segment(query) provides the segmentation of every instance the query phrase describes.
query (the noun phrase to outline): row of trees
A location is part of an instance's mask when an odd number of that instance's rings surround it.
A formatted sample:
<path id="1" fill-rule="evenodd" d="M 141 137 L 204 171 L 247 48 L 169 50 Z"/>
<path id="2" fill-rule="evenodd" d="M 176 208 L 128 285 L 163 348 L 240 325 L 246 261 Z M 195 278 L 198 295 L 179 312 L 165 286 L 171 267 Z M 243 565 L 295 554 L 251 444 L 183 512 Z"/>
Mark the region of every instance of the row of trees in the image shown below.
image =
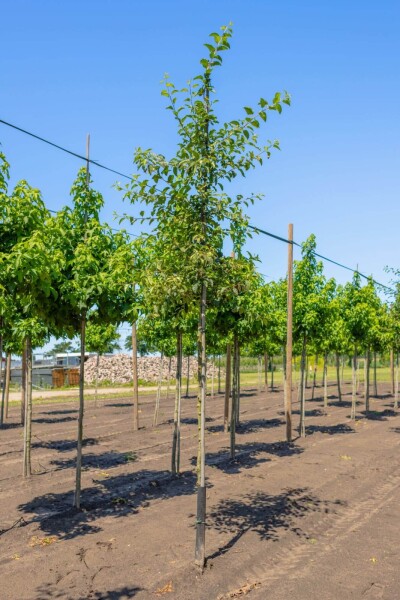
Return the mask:
<path id="1" fill-rule="evenodd" d="M 84 359 L 86 346 L 102 354 L 116 338 L 116 329 L 123 321 L 132 324 L 134 400 L 133 429 L 139 428 L 136 360 L 138 340 L 166 356 L 177 355 L 175 408 L 171 460 L 171 471 L 180 473 L 180 423 L 183 356 L 197 353 L 199 366 L 198 419 L 199 429 L 196 561 L 202 568 L 205 560 L 206 481 L 205 472 L 206 355 L 227 353 L 224 420 L 230 435 L 230 457 L 235 458 L 235 434 L 240 412 L 240 351 L 245 347 L 257 357 L 286 353 L 287 279 L 266 284 L 256 268 L 257 258 L 243 251 L 250 232 L 244 210 L 260 196 L 228 193 L 234 180 L 268 159 L 279 146 L 277 141 L 260 142 L 259 132 L 270 114 L 279 113 L 291 102 L 287 93 L 276 93 L 270 101 L 261 97 L 255 107 L 246 106 L 240 118 L 220 124 L 213 87 L 213 73 L 222 63 L 222 53 L 230 48 L 231 26 L 211 35 L 201 72 L 181 90 L 167 79 L 162 92 L 177 126 L 178 144 L 173 157 L 138 148 L 133 156 L 137 173 L 123 190 L 125 199 L 138 210 L 144 204 L 139 216 L 125 215 L 130 223 L 146 218 L 155 223 L 153 231 L 132 241 L 124 231 L 115 232 L 99 219 L 104 198 L 91 185 L 88 166 L 80 170 L 71 190 L 72 206 L 53 214 L 48 211 L 39 192 L 23 181 L 8 190 L 9 168 L 4 155 L 0 155 L 0 352 L 23 354 L 24 374 L 22 417 L 24 424 L 24 476 L 30 476 L 30 450 L 32 411 L 32 348 L 43 344 L 51 336 L 72 338 L 79 335 L 81 356 L 75 506 L 80 508 L 84 402 Z M 302 259 L 294 265 L 294 353 L 301 357 L 300 434 L 305 436 L 305 367 L 307 351 L 327 356 L 352 352 L 353 358 L 389 346 L 397 353 L 399 344 L 398 301 L 389 307 L 378 297 L 372 281 L 363 286 L 357 272 L 352 282 L 342 287 L 324 277 L 322 265 L 315 257 L 315 239 L 312 235 L 302 247 Z M 355 391 L 351 416 L 355 417 Z"/>

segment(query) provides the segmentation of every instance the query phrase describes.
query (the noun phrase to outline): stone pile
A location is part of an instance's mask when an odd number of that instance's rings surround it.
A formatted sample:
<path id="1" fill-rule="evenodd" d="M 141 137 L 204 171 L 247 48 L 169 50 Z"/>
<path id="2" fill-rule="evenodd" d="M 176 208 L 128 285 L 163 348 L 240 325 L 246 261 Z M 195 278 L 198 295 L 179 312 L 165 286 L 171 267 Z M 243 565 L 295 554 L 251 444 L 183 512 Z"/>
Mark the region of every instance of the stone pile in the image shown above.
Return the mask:
<path id="1" fill-rule="evenodd" d="M 103 382 L 107 381 L 114 384 L 128 383 L 132 381 L 132 359 L 131 355 L 125 354 L 115 354 L 111 356 L 100 356 L 99 363 L 98 381 Z M 158 382 L 160 374 L 160 364 L 161 360 L 159 356 L 147 356 L 145 357 L 138 357 L 138 379 L 147 382 Z M 164 357 L 162 363 L 161 377 L 163 381 L 167 380 L 169 376 L 174 379 L 176 370 L 176 357 L 170 358 Z M 96 378 L 96 370 L 97 356 L 92 356 L 85 363 L 85 382 L 89 384 L 94 383 Z M 198 362 L 196 357 L 190 357 L 189 362 L 189 375 L 191 379 L 197 377 Z M 212 377 L 212 369 L 214 372 L 214 377 L 218 377 L 218 369 L 216 365 L 213 369 L 211 363 L 208 363 L 207 368 L 208 379 Z M 183 358 L 182 377 L 187 378 L 187 357 Z"/>

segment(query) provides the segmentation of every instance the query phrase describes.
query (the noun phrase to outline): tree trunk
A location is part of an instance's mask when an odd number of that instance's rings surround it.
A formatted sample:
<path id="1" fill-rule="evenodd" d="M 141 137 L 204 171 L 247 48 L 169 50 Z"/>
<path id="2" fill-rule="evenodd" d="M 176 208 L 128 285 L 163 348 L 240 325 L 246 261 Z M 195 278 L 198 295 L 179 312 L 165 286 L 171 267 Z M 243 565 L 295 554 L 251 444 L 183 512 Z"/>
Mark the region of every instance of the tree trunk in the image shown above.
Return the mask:
<path id="1" fill-rule="evenodd" d="M 23 475 L 26 478 L 31 476 L 31 448 L 32 426 L 32 350 L 30 338 L 26 338 L 25 343 L 26 365 L 26 391 L 25 414 L 24 436 Z"/>
<path id="2" fill-rule="evenodd" d="M 177 332 L 177 353 L 176 376 L 176 388 L 174 414 L 174 426 L 172 450 L 172 458 L 171 467 L 172 473 L 177 474 L 180 472 L 180 438 L 181 416 L 181 399 L 182 377 L 182 332 Z"/>
<path id="3" fill-rule="evenodd" d="M 21 424 L 24 425 L 25 423 L 26 398 L 26 351 L 24 346 L 22 354 L 22 358 L 21 379 Z"/>
<path id="4" fill-rule="evenodd" d="M 377 383 L 377 354 L 375 350 L 374 353 L 374 396 L 377 397 L 378 397 Z"/>
<path id="5" fill-rule="evenodd" d="M 226 363 L 225 386 L 225 390 L 224 413 L 224 432 L 227 433 L 229 429 L 229 404 L 231 388 L 231 344 L 228 343 L 226 353 Z"/>
<path id="6" fill-rule="evenodd" d="M 237 366 L 238 360 L 238 338 L 235 332 L 234 336 L 233 353 L 233 363 L 232 392 L 231 416 L 230 425 L 230 455 L 231 459 L 235 459 L 236 430 L 237 416 L 237 393 L 238 379 L 237 381 L 238 370 Z"/>
<path id="7" fill-rule="evenodd" d="M 314 400 L 315 389 L 316 385 L 317 363 L 318 365 L 318 355 L 315 356 L 314 369 L 313 377 L 312 392 L 312 400 Z"/>
<path id="8" fill-rule="evenodd" d="M 82 460 L 83 434 L 84 402 L 84 371 L 85 353 L 86 331 L 86 314 L 84 314 L 81 320 L 80 345 L 80 360 L 79 383 L 79 404 L 78 423 L 77 446 L 76 475 L 75 495 L 74 500 L 74 506 L 79 510 L 81 506 L 81 482 Z"/>
<path id="9" fill-rule="evenodd" d="M 9 407 L 9 393 L 10 389 L 11 371 L 11 361 L 12 357 L 11 353 L 8 353 L 7 356 L 6 370 L 5 391 L 5 419 L 8 419 Z"/>
<path id="10" fill-rule="evenodd" d="M 96 362 L 95 381 L 95 407 L 99 406 L 98 405 L 98 386 L 99 368 L 100 356 L 98 352 L 96 355 Z"/>
<path id="11" fill-rule="evenodd" d="M 218 357 L 218 394 L 220 394 L 222 393 L 221 386 L 221 354 L 219 354 Z"/>
<path id="12" fill-rule="evenodd" d="M 328 369 L 328 363 L 327 365 L 328 359 L 326 351 L 324 355 L 323 375 L 324 395 L 324 407 L 325 411 L 327 410 L 328 406 L 328 384 L 327 380 L 328 376 L 327 377 Z"/>
<path id="13" fill-rule="evenodd" d="M 271 377 L 271 386 L 270 388 L 272 392 L 274 389 L 274 356 L 271 356 L 270 359 Z"/>
<path id="14" fill-rule="evenodd" d="M 240 402 L 241 396 L 240 373 L 240 348 L 239 341 L 237 341 L 237 349 L 236 372 L 237 370 L 236 377 L 236 429 L 239 425 L 240 421 Z"/>
<path id="15" fill-rule="evenodd" d="M 158 423 L 159 412 L 160 402 L 161 393 L 162 377 L 163 361 L 164 355 L 162 351 L 160 357 L 159 373 L 157 389 L 155 405 L 155 409 L 153 419 L 153 426 L 156 426 Z"/>
<path id="16" fill-rule="evenodd" d="M 138 372 L 137 349 L 137 337 L 136 320 L 132 324 L 132 332 L 131 336 L 132 340 L 132 366 L 133 388 L 133 430 L 138 432 L 139 428 L 139 408 L 138 385 Z"/>
<path id="17" fill-rule="evenodd" d="M 190 373 L 190 357 L 188 354 L 187 359 L 187 374 L 186 389 L 186 393 L 185 397 L 188 398 L 189 396 L 189 391 Z"/>
<path id="18" fill-rule="evenodd" d="M 306 376 L 305 378 L 306 366 L 306 336 L 304 333 L 303 340 L 301 360 L 301 370 L 300 393 L 300 416 L 299 433 L 300 437 L 305 437 L 305 384 Z"/>
<path id="19" fill-rule="evenodd" d="M 395 387 L 395 374 L 394 357 L 394 353 L 393 346 L 390 350 L 390 361 L 391 381 L 391 391 L 392 395 L 394 395 Z"/>
<path id="20" fill-rule="evenodd" d="M 4 422 L 4 407 L 5 385 L 5 367 L 3 370 L 3 337 L 0 333 L 0 382 L 2 383 L 1 392 L 1 399 L 0 422 L 0 428 Z M 1 318 L 0 325 L 4 324 L 3 323 Z"/>
<path id="21" fill-rule="evenodd" d="M 396 357 L 395 378 L 395 383 L 394 404 L 394 409 L 398 411 L 398 406 L 399 386 L 399 355 L 397 351 L 396 353 Z"/>
<path id="22" fill-rule="evenodd" d="M 261 391 L 261 358 L 259 355 L 257 358 L 257 365 L 258 383 L 258 392 L 260 395 Z"/>
<path id="23" fill-rule="evenodd" d="M 370 353 L 369 348 L 366 352 L 365 359 L 365 388 L 364 392 L 365 396 L 365 412 L 368 413 L 370 409 L 370 404 L 369 383 L 370 385 L 369 378 L 369 373 Z"/>
<path id="24" fill-rule="evenodd" d="M 267 391 L 268 387 L 268 366 L 269 358 L 267 353 L 264 353 L 264 366 L 265 384 L 265 391 Z"/>
<path id="25" fill-rule="evenodd" d="M 337 378 L 338 398 L 339 402 L 342 402 L 341 386 L 340 375 L 340 357 L 338 352 L 336 352 L 336 364 Z"/>
<path id="26" fill-rule="evenodd" d="M 172 357 L 169 357 L 168 368 L 168 376 L 166 394 L 166 400 L 170 399 L 169 398 L 169 392 L 171 376 L 172 366 Z"/>
<path id="27" fill-rule="evenodd" d="M 212 368 L 212 373 L 211 375 L 212 379 L 211 392 L 211 396 L 214 401 L 215 394 L 214 396 L 214 385 L 215 373 L 214 375 L 215 367 L 215 355 L 213 355 L 212 364 L 211 362 Z"/>
<path id="28" fill-rule="evenodd" d="M 202 284 L 199 325 L 200 359 L 201 359 L 200 392 L 200 465 L 199 463 L 200 483 L 197 493 L 196 543 L 195 550 L 195 563 L 203 569 L 205 562 L 205 530 L 206 508 L 205 464 L 205 414 L 206 392 L 206 284 L 204 280 Z"/>
<path id="29" fill-rule="evenodd" d="M 356 379 L 357 359 L 357 354 L 356 347 L 354 347 L 354 353 L 352 363 L 352 398 L 351 415 L 351 419 L 355 421 L 356 411 L 356 389 L 357 383 Z"/>

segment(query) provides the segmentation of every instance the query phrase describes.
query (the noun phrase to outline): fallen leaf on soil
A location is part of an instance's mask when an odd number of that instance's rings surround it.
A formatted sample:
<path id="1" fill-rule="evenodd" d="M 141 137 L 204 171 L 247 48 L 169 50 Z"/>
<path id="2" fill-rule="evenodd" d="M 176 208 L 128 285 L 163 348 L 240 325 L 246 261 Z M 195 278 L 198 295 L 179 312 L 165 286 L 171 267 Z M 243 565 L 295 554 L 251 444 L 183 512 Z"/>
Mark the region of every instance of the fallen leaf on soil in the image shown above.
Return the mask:
<path id="1" fill-rule="evenodd" d="M 19 554 L 17 553 L 16 553 L 10 557 L 14 560 L 19 560 L 21 558 Z"/>
<path id="2" fill-rule="evenodd" d="M 57 536 L 53 535 L 55 536 L 43 537 L 45 538 L 40 538 L 37 536 L 33 536 L 30 541 L 29 544 L 30 547 L 41 546 L 47 546 L 52 544 L 56 542 L 57 540 Z"/>
<path id="3" fill-rule="evenodd" d="M 172 581 L 170 581 L 163 587 L 156 590 L 155 594 L 159 596 L 168 593 L 172 593 L 173 591 L 173 586 Z"/>
<path id="4" fill-rule="evenodd" d="M 346 455 L 342 455 L 339 457 L 343 460 L 352 460 L 351 457 L 351 456 Z"/>
<path id="5" fill-rule="evenodd" d="M 370 558 L 370 561 L 375 564 L 376 563 L 378 562 L 378 559 L 374 557 Z"/>
<path id="6" fill-rule="evenodd" d="M 101 471 L 97 474 L 100 476 L 106 478 L 110 477 L 110 474 L 108 472 L 104 471 Z"/>
<path id="7" fill-rule="evenodd" d="M 311 544 L 315 544 L 317 543 L 317 539 L 313 538 L 309 538 L 308 541 Z"/>

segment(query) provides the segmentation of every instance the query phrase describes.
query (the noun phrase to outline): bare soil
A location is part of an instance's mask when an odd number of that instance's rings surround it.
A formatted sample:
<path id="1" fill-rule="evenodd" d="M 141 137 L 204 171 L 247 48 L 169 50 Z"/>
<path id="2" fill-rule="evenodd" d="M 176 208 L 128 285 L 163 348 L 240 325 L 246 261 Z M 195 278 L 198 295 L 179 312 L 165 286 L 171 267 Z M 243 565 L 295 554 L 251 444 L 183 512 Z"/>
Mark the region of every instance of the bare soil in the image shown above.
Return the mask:
<path id="1" fill-rule="evenodd" d="M 96 409 L 90 402 L 86 408 L 82 511 L 72 510 L 75 469 L 77 407 L 71 403 L 34 406 L 32 459 L 34 474 L 28 482 L 22 479 L 22 429 L 18 424 L 19 407 L 12 407 L 10 423 L 0 433 L 0 600 L 93 600 L 136 599 L 225 600 L 248 595 L 249 600 L 363 600 L 400 598 L 399 544 L 400 496 L 400 416 L 394 413 L 388 384 L 380 384 L 378 398 L 372 398 L 370 414 L 365 415 L 360 395 L 356 422 L 350 422 L 350 391 L 347 385 L 343 403 L 337 402 L 335 386 L 330 386 L 330 407 L 324 415 L 320 387 L 316 391 L 316 400 L 307 402 L 307 438 L 284 444 L 283 391 L 244 390 L 241 400 L 241 425 L 237 434 L 237 460 L 229 461 L 229 439 L 222 428 L 223 396 L 207 399 L 207 477 L 208 481 L 207 566 L 202 574 L 193 565 L 196 502 L 195 459 L 197 452 L 196 397 L 183 399 L 182 452 L 182 474 L 175 478 L 169 473 L 172 431 L 173 399 L 161 399 L 161 425 L 151 427 L 154 399 L 146 395 L 141 403 L 141 431 L 132 432 L 132 405 L 125 399 L 102 400 Z M 299 408 L 295 403 L 294 420 L 297 425 Z"/>

